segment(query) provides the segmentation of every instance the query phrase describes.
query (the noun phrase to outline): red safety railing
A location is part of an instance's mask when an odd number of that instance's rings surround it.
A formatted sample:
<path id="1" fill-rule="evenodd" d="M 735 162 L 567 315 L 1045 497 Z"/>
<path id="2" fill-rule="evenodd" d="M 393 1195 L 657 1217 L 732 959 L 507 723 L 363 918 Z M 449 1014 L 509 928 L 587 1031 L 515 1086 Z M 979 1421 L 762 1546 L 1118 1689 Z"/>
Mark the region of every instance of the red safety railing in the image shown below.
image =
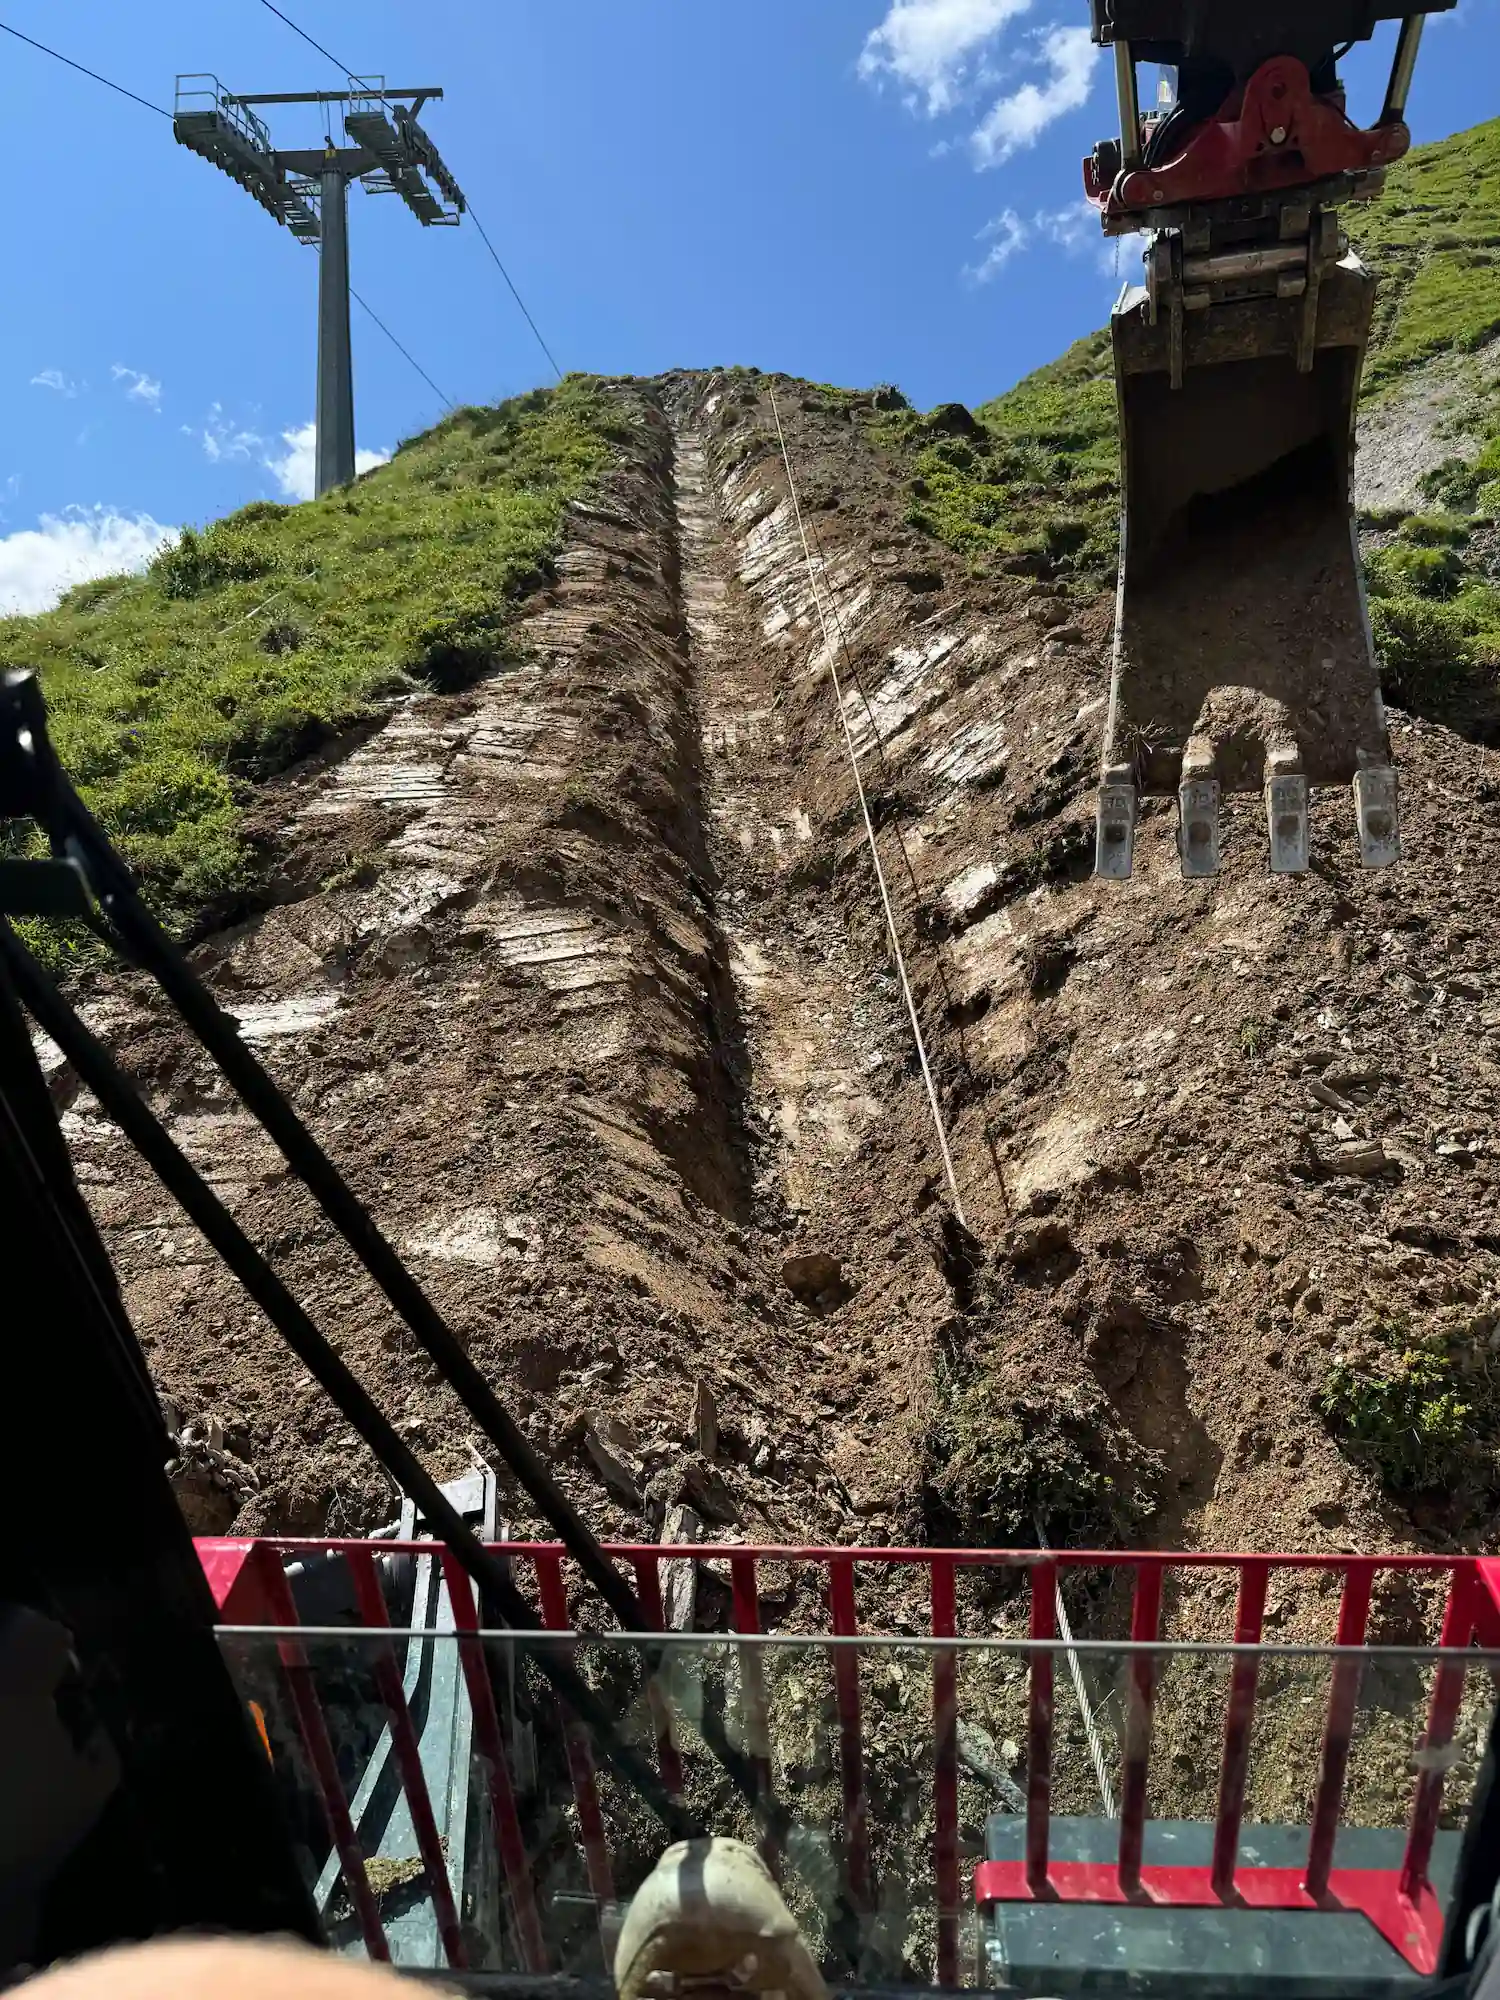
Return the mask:
<path id="1" fill-rule="evenodd" d="M 1428 1874 L 1470 1647 L 1500 1648 L 1500 1561 L 1473 1557 L 1159 1554 L 641 1544 L 611 1546 L 606 1553 L 632 1570 L 648 1630 L 664 1631 L 661 1565 L 686 1562 L 729 1568 L 732 1643 L 763 1632 L 762 1565 L 810 1565 L 824 1576 L 828 1639 L 858 1640 L 858 1575 L 925 1570 L 931 1639 L 955 1643 L 933 1651 L 933 1877 L 937 1909 L 936 1982 L 957 1985 L 962 1904 L 957 1752 L 960 1572 L 1025 1573 L 1031 1642 L 1057 1642 L 1056 1593 L 1067 1572 L 1134 1571 L 1123 1725 L 1118 1852 L 1113 1864 L 1060 1861 L 1050 1854 L 1056 1655 L 1044 1644 L 1030 1646 L 1024 1859 L 977 1863 L 973 1891 L 979 1907 L 1026 1901 L 1361 1912 L 1418 1972 L 1435 1968 L 1443 1920 Z M 1233 1628 L 1222 1643 L 1260 1649 L 1269 1587 L 1278 1574 L 1321 1572 L 1341 1579 L 1338 1620 L 1324 1642 L 1355 1650 L 1334 1655 L 1305 1865 L 1299 1868 L 1246 1867 L 1238 1860 L 1262 1656 L 1254 1649 L 1231 1655 L 1210 1866 L 1152 1866 L 1144 1860 L 1148 1776 L 1160 1664 L 1179 1649 L 1161 1635 L 1165 1584 L 1173 1575 L 1220 1570 L 1238 1579 Z M 1333 1865 L 1363 1665 L 1382 1650 L 1366 1643 L 1376 1581 L 1399 1574 L 1437 1577 L 1447 1587 L 1426 1726 L 1415 1752 L 1416 1775 L 1403 1860 L 1397 1869 L 1348 1869 Z M 349 1561 L 361 1617 L 377 1635 L 388 1624 L 374 1558 L 435 1552 L 431 1542 L 280 1539 L 197 1543 L 224 1626 L 266 1627 L 273 1636 L 295 1719 L 361 1933 L 372 1958 L 389 1955 L 283 1565 L 286 1559 L 335 1554 Z M 516 1948 L 526 1971 L 545 1972 L 549 1956 L 470 1581 L 446 1552 L 444 1565 Z M 847 1643 L 830 1647 L 836 1708 L 846 1892 L 859 1912 L 874 1909 L 859 1650 Z M 395 1656 L 387 1640 L 376 1656 L 376 1680 L 449 1964 L 464 1965 L 464 1946 Z M 569 1716 L 559 1717 L 588 1884 L 601 1915 L 615 1897 L 614 1871 L 589 1742 Z M 530 1566 L 541 1623 L 558 1632 L 573 1626 L 561 1546 L 502 1544 L 514 1577 Z M 774 1782 L 761 1646 L 738 1644 L 744 1746 L 768 1798 Z M 660 1686 L 649 1693 L 662 1779 L 678 1795 L 684 1772 Z M 797 1631 L 798 1641 L 816 1647 L 820 1634 Z"/>

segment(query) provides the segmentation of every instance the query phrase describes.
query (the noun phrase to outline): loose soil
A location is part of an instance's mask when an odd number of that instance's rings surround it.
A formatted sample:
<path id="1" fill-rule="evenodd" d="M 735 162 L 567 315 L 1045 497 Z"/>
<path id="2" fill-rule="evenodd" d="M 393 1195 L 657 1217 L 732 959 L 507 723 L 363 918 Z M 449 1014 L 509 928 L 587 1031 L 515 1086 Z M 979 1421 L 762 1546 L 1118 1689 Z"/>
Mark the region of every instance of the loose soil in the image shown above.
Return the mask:
<path id="1" fill-rule="evenodd" d="M 1500 766 L 1478 746 L 1416 717 L 1393 714 L 1407 860 L 1387 875 L 1360 869 L 1348 794 L 1316 795 L 1310 875 L 1268 878 L 1260 801 L 1227 800 L 1222 874 L 1183 882 L 1168 808 L 1147 804 L 1130 883 L 1092 880 L 1092 817 L 1114 607 L 1077 608 L 1031 577 L 972 573 L 905 524 L 902 487 L 851 402 L 741 371 L 617 384 L 633 441 L 590 502 L 572 509 L 556 586 L 533 601 L 524 657 L 458 697 L 411 699 L 362 741 L 266 790 L 262 822 L 280 860 L 275 906 L 195 954 L 214 988 L 601 1535 L 652 1539 L 685 1503 L 719 1542 L 1034 1542 L 1037 1510 L 1058 1542 L 1113 1536 L 1153 1547 L 1385 1551 L 1484 1547 L 1494 1527 L 1490 1490 L 1391 1499 L 1315 1409 L 1333 1357 L 1364 1352 L 1375 1324 L 1444 1330 L 1478 1404 L 1500 1341 L 1500 993 Z M 70 1078 L 53 1070 L 66 1131 L 184 1452 L 178 1487 L 199 1531 L 359 1532 L 396 1513 L 386 1477 Z M 456 1475 L 487 1449 L 268 1145 L 133 978 L 96 973 L 80 997 L 183 1144 L 438 1474 Z M 968 1227 L 954 1226 L 885 931 L 768 400 L 773 386 L 842 641 L 845 696 L 950 1136 Z M 886 1872 L 895 1879 L 931 1704 L 923 1674 L 872 1664 L 873 1780 L 903 1805 Z M 1185 1674 L 1152 1810 L 1211 1811 L 1219 1697 Z M 1297 1684 L 1276 1709 L 1252 1815 L 1303 1811 L 1321 1706 Z M 964 1713 L 1024 1742 L 1019 1668 L 966 1663 Z M 861 1619 L 895 1633 L 927 1629 L 921 1593 L 861 1576 Z M 1169 1605 L 1172 1630 L 1231 1636 L 1229 1584 L 1204 1580 Z M 1275 1637 L 1327 1638 L 1332 1600 L 1315 1584 L 1273 1597 Z M 1378 1601 L 1385 1636 L 1431 1636 L 1434 1593 L 1420 1584 Z M 1374 1724 L 1355 1799 L 1392 1813 L 1389 1746 Z M 1090 1809 L 1077 1719 L 1064 1722 L 1057 1805 Z M 968 1590 L 965 1631 L 1018 1631 L 1015 1598 Z M 789 1629 L 819 1629 L 824 1614 L 789 1571 L 770 1614 Z M 1121 1600 L 1101 1584 L 1074 1606 L 1086 1630 L 1120 1632 Z M 809 1668 L 777 1713 L 827 1722 L 827 1689 Z M 931 1944 L 894 1889 L 890 1949 L 917 1961 Z M 541 1526 L 502 1471 L 502 1510 L 512 1536 Z M 966 1777 L 963 1812 L 971 1848 L 991 1792 Z M 718 1418 L 713 1455 L 699 1449 L 703 1387 Z M 728 1593 L 703 1592 L 700 1623 L 725 1623 Z M 1346 1171 L 1378 1139 L 1383 1169 Z M 1404 1732 L 1420 1688 L 1391 1698 Z"/>
<path id="2" fill-rule="evenodd" d="M 1313 785 L 1347 785 L 1364 765 L 1385 763 L 1388 753 L 1347 509 L 1332 493 L 1295 498 L 1271 488 L 1262 504 L 1247 504 L 1241 516 L 1182 537 L 1127 588 L 1117 729 L 1150 790 L 1173 794 L 1181 780 L 1183 747 L 1196 735 L 1213 747 L 1215 774 L 1225 789 L 1261 795 L 1268 752 L 1284 745 L 1300 751 L 1300 767 Z M 1225 662 L 1233 660 L 1233 684 L 1225 686 Z"/>

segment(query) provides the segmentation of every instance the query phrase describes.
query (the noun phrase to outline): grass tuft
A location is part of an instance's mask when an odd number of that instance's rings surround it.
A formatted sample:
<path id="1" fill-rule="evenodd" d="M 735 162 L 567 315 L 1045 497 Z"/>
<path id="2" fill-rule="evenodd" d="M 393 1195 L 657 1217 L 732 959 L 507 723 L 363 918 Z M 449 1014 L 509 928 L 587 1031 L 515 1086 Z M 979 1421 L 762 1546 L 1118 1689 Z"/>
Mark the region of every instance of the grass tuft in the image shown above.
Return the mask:
<path id="1" fill-rule="evenodd" d="M 980 1357 L 973 1368 L 939 1381 L 937 1402 L 926 1440 L 924 1498 L 929 1539 L 938 1544 L 1000 1548 L 1033 1545 L 1037 1521 L 1045 1523 L 1051 1539 L 1076 1546 L 1133 1545 L 1161 1498 L 1162 1465 L 1128 1433 L 1095 1383 L 1042 1391 L 1012 1381 L 1000 1357 Z"/>
<path id="2" fill-rule="evenodd" d="M 1237 1039 L 1237 1044 L 1240 1054 L 1247 1060 L 1256 1060 L 1264 1054 L 1274 1041 L 1274 1031 L 1270 1023 L 1260 1017 L 1250 1017 L 1242 1022 Z"/>
<path id="3" fill-rule="evenodd" d="M 1349 1454 L 1370 1466 L 1393 1495 L 1404 1497 L 1435 1491 L 1459 1492 L 1473 1488 L 1477 1474 L 1486 1489 L 1493 1478 L 1494 1395 L 1485 1376 L 1472 1377 L 1487 1410 L 1477 1410 L 1475 1391 L 1461 1386 L 1453 1356 L 1441 1341 L 1418 1341 L 1403 1321 L 1371 1327 L 1361 1354 L 1334 1359 L 1316 1401 L 1322 1417 Z"/>

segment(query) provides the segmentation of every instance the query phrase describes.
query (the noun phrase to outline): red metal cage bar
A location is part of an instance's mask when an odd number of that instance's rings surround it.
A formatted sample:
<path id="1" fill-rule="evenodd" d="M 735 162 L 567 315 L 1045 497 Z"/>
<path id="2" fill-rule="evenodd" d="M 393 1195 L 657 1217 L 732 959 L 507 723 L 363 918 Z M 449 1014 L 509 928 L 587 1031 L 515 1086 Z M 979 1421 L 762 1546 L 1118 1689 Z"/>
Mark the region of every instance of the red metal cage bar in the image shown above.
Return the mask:
<path id="1" fill-rule="evenodd" d="M 742 1645 L 738 1650 L 743 1709 L 744 1746 L 755 1768 L 761 1804 L 768 1808 L 774 1793 L 768 1710 L 760 1648 Z M 746 1636 L 758 1636 L 762 1629 L 757 1555 L 738 1548 L 728 1556 L 732 1588 L 732 1618 L 735 1631 Z M 782 1858 L 774 1835 L 768 1826 L 762 1837 L 761 1848 L 767 1867 L 780 1880 Z"/>
<path id="2" fill-rule="evenodd" d="M 847 1646 L 833 1649 L 833 1668 L 839 1726 L 845 1859 L 852 1901 L 859 1912 L 866 1912 L 872 1907 L 858 1653 Z M 853 1560 L 839 1555 L 829 1555 L 829 1603 L 834 1635 L 840 1638 L 856 1638 L 858 1631 Z"/>
<path id="3" fill-rule="evenodd" d="M 657 1740 L 659 1771 L 671 1797 L 680 1797 L 684 1783 L 682 1764 L 673 1734 L 669 1708 L 660 1686 L 653 1680 L 648 1694 Z M 639 1601 L 649 1630 L 659 1632 L 665 1631 L 665 1610 L 661 1591 L 660 1554 L 653 1545 L 648 1554 L 637 1554 L 632 1559 Z"/>
<path id="4" fill-rule="evenodd" d="M 1241 1655 L 1234 1660 L 1225 1720 L 1224 1748 L 1215 1829 L 1211 1884 L 1216 1894 L 1227 1899 L 1232 1892 L 1249 1770 L 1251 1734 L 1260 1665 L 1255 1655 Z M 1235 1644 L 1254 1647 L 1261 1642 L 1270 1566 L 1263 1561 L 1249 1561 L 1241 1571 L 1235 1622 Z"/>
<path id="5" fill-rule="evenodd" d="M 558 1712 L 571 1780 L 590 1889 L 601 1916 L 614 1902 L 613 1872 L 599 1799 L 591 1750 L 585 1733 L 559 1703 Z M 544 1621 L 549 1630 L 567 1631 L 571 1626 L 560 1552 L 534 1557 Z"/>
<path id="6" fill-rule="evenodd" d="M 767 1561 L 823 1571 L 831 1639 L 858 1635 L 858 1571 L 926 1570 L 931 1637 L 955 1643 L 933 1652 L 934 1874 L 938 1920 L 937 1982 L 957 1983 L 961 1885 L 958 1840 L 958 1572 L 1029 1572 L 1031 1639 L 1055 1641 L 1058 1580 L 1071 1572 L 1134 1569 L 1131 1640 L 1160 1650 L 1131 1653 L 1123 1736 L 1120 1844 L 1114 1865 L 1054 1861 L 1049 1848 L 1055 1707 L 1053 1653 L 1030 1653 L 1025 1859 L 977 1864 L 973 1887 L 978 1905 L 1034 1900 L 1362 1912 L 1419 1972 L 1434 1968 L 1442 1919 L 1427 1875 L 1470 1646 L 1500 1647 L 1500 1562 L 1476 1557 L 1253 1555 L 765 1547 L 738 1544 L 615 1545 L 606 1552 L 633 1567 L 648 1629 L 662 1630 L 661 1560 L 729 1566 L 734 1632 L 747 1639 L 764 1628 L 759 1569 Z M 1160 1635 L 1164 1587 L 1171 1576 L 1212 1568 L 1237 1576 L 1233 1643 L 1258 1645 L 1272 1576 L 1323 1571 L 1341 1579 L 1335 1644 L 1364 1646 L 1375 1584 L 1382 1575 L 1419 1573 L 1447 1580 L 1439 1647 L 1447 1656 L 1435 1673 L 1403 1861 L 1398 1870 L 1346 1870 L 1332 1865 L 1363 1660 L 1335 1658 L 1306 1863 L 1302 1869 L 1244 1867 L 1237 1863 L 1258 1688 L 1258 1657 L 1236 1654 L 1229 1677 L 1211 1867 L 1154 1867 L 1142 1861 L 1158 1659 L 1173 1649 Z M 318 1554 L 348 1557 L 366 1623 L 380 1631 L 373 1554 L 433 1554 L 432 1543 L 291 1539 L 198 1542 L 223 1625 L 265 1627 L 273 1634 L 296 1720 L 370 1956 L 388 1953 L 337 1769 L 283 1561 Z M 471 1587 L 462 1569 L 443 1557 L 519 1956 L 527 1971 L 545 1970 L 548 1954 Z M 851 1646 L 831 1646 L 840 1754 L 844 1859 L 850 1896 L 861 1909 L 873 1901 L 858 1654 Z M 434 1827 L 394 1657 L 377 1677 L 450 1963 L 462 1963 Z M 613 1869 L 588 1743 L 565 1721 L 565 1741 L 590 1889 L 601 1905 L 614 1897 Z M 562 1631 L 570 1618 L 562 1548 L 548 1544 L 501 1544 L 514 1569 L 531 1564 L 543 1624 Z M 760 1647 L 738 1646 L 748 1741 L 769 1798 L 773 1775 Z M 650 1690 L 663 1778 L 677 1793 L 683 1771 L 660 1687 Z"/>
<path id="7" fill-rule="evenodd" d="M 442 1552 L 444 1575 L 453 1609 L 462 1665 L 481 1756 L 497 1846 L 504 1876 L 523 1969 L 538 1973 L 548 1970 L 548 1953 L 535 1894 L 535 1887 L 517 1809 L 512 1775 L 482 1641 L 477 1637 L 481 1627 L 470 1578 L 447 1549 Z M 404 1545 L 409 1553 L 431 1553 L 432 1543 Z"/>
<path id="8" fill-rule="evenodd" d="M 957 1658 L 953 1651 L 939 1650 L 933 1660 L 935 1874 L 938 1920 L 937 1984 L 950 1988 L 958 1984 L 959 1930 L 961 1915 L 957 1730 Z M 934 1638 L 957 1638 L 955 1564 L 938 1556 L 931 1563 L 931 1621 Z"/>

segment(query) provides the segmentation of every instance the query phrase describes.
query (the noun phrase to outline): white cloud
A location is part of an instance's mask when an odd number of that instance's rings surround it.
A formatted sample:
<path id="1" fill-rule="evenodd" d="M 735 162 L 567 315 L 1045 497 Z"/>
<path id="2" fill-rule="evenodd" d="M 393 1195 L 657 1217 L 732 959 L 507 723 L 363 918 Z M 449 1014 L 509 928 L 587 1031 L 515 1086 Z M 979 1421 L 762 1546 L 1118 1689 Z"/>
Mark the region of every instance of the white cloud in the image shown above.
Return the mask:
<path id="1" fill-rule="evenodd" d="M 980 261 L 964 268 L 963 276 L 972 283 L 983 284 L 995 278 L 1017 254 L 1047 242 L 1072 257 L 1093 255 L 1097 268 L 1107 276 L 1115 276 L 1118 245 L 1103 237 L 1098 212 L 1086 200 L 1055 211 L 1039 210 L 1028 220 L 1009 207 L 977 233 L 976 241 L 989 246 Z"/>
<path id="2" fill-rule="evenodd" d="M 60 369 L 49 367 L 42 370 L 30 379 L 30 386 L 39 386 L 53 391 L 69 399 L 76 397 L 78 393 L 78 385 L 64 375 Z"/>
<path id="3" fill-rule="evenodd" d="M 893 0 L 885 19 L 867 38 L 857 67 L 864 80 L 877 82 L 889 75 L 908 87 L 914 101 L 920 96 L 930 117 L 951 111 L 982 70 L 983 51 L 1011 21 L 1027 11 L 1033 0 Z"/>
<path id="4" fill-rule="evenodd" d="M 119 363 L 113 363 L 111 370 L 112 379 L 127 383 L 126 393 L 129 398 L 141 401 L 154 411 L 159 411 L 162 394 L 162 384 L 141 372 Z"/>
<path id="5" fill-rule="evenodd" d="M 965 268 L 964 276 L 976 285 L 986 283 L 997 277 L 1014 256 L 1029 246 L 1032 233 L 1030 226 L 1012 209 L 1008 208 L 979 232 L 976 240 L 989 246 L 983 258 L 977 263 Z"/>
<path id="6" fill-rule="evenodd" d="M 981 170 L 1002 165 L 1018 151 L 1032 146 L 1055 121 L 1083 107 L 1090 97 L 1102 57 L 1086 27 L 1050 22 L 1027 32 L 1008 33 L 1032 10 L 1033 0 L 888 0 L 884 20 L 868 35 L 858 61 L 859 76 L 876 86 L 893 79 L 903 87 L 907 105 L 933 119 L 957 112 L 983 92 L 990 106 L 966 137 L 973 165 Z M 1071 250 L 1074 246 L 1041 221 L 1026 223 L 1007 209 L 985 234 L 987 255 L 965 274 L 981 283 L 1003 269 L 1037 230 Z M 939 155 L 952 152 L 956 138 L 950 133 L 932 150 Z"/>
<path id="7" fill-rule="evenodd" d="M 90 578 L 143 568 L 163 544 L 175 538 L 175 532 L 144 514 L 129 516 L 99 505 L 67 508 L 62 515 L 42 515 L 36 528 L 0 536 L 0 615 L 37 612 L 50 608 L 64 591 Z"/>
<path id="8" fill-rule="evenodd" d="M 310 422 L 299 428 L 282 432 L 282 441 L 286 449 L 282 454 L 269 453 L 262 462 L 275 476 L 286 498 L 297 502 L 314 498 L 316 430 L 315 423 Z M 390 452 L 361 450 L 356 452 L 356 473 L 361 474 L 389 461 Z"/>
<path id="9" fill-rule="evenodd" d="M 200 438 L 204 454 L 213 463 L 248 460 L 262 451 L 265 441 L 259 433 L 248 428 L 237 426 L 225 417 L 220 403 L 216 402 L 210 406 Z M 194 434 L 189 426 L 182 426 L 187 435 Z"/>
<path id="10" fill-rule="evenodd" d="M 1038 234 L 1065 251 L 1071 257 L 1089 257 L 1104 275 L 1114 278 L 1120 275 L 1122 246 L 1121 239 L 1103 235 L 1099 211 L 1087 200 L 1080 199 L 1077 203 L 1055 211 L 1040 211 L 1033 220 Z"/>
<path id="11" fill-rule="evenodd" d="M 1019 149 L 1033 145 L 1042 132 L 1057 119 L 1084 106 L 1090 94 L 1101 52 L 1093 45 L 1088 27 L 1053 26 L 1038 34 L 1038 60 L 1049 72 L 1043 82 L 1027 81 L 1017 89 L 999 98 L 971 136 L 971 151 L 978 167 L 1001 165 Z"/>
<path id="12" fill-rule="evenodd" d="M 1102 240 L 1099 211 L 1085 200 L 1055 211 L 1040 211 L 1035 218 L 1036 229 L 1048 240 L 1072 254 L 1088 247 L 1090 239 Z"/>

